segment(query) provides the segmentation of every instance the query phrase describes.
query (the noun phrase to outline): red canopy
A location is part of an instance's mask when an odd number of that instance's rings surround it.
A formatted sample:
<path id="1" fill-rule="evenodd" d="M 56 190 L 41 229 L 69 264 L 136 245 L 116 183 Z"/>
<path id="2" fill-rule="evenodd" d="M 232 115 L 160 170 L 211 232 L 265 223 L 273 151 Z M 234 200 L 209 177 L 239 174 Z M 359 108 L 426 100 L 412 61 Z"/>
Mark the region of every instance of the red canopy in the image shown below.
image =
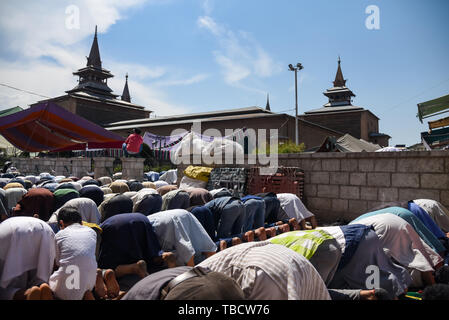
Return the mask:
<path id="1" fill-rule="evenodd" d="M 0 118 L 0 132 L 8 141 L 21 150 L 30 152 L 51 151 L 74 150 L 82 150 L 86 148 L 120 148 L 125 139 L 121 136 L 111 132 L 83 118 L 68 111 L 52 102 L 45 102 L 22 111 L 6 116 Z"/>

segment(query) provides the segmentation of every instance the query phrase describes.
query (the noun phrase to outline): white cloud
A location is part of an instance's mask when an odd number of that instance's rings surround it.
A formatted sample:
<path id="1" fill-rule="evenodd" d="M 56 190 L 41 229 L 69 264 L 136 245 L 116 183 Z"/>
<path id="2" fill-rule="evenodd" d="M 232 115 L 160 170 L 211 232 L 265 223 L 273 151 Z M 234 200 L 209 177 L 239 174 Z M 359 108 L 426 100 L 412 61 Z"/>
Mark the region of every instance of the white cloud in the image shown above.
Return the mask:
<path id="1" fill-rule="evenodd" d="M 71 73 L 87 64 L 85 56 L 89 53 L 91 40 L 80 44 L 83 40 L 92 38 L 95 25 L 98 25 L 101 54 L 101 33 L 107 32 L 109 28 L 120 20 L 125 19 L 128 11 L 137 8 L 145 3 L 156 4 L 166 4 L 172 0 L 65 0 L 57 1 L 43 0 L 37 1 L 0 2 L 0 31 L 2 38 L 2 51 L 7 54 L 0 57 L 0 82 L 29 91 L 52 97 L 63 95 L 66 91 L 76 86 L 76 79 Z M 106 62 L 102 54 L 103 66 L 115 75 L 108 83 L 117 95 L 122 93 L 126 73 L 129 73 L 129 85 L 133 102 L 143 105 L 161 115 L 167 115 L 177 113 L 184 113 L 190 108 L 169 103 L 169 96 L 161 90 L 152 88 L 148 83 L 156 79 L 163 79 L 167 72 L 167 67 L 143 65 L 131 62 L 115 61 L 109 57 Z M 24 107 L 45 98 L 0 86 L 0 109 L 9 108 L 18 105 Z M 65 26 L 69 16 L 65 9 L 72 4 L 79 9 L 79 28 L 70 29 Z M 200 81 L 200 74 L 189 79 L 191 83 Z"/>
<path id="2" fill-rule="evenodd" d="M 216 36 L 222 36 L 225 32 L 226 31 L 223 27 L 218 25 L 211 17 L 207 16 L 202 16 L 198 18 L 197 23 L 200 28 L 205 28 Z"/>
<path id="3" fill-rule="evenodd" d="M 210 15 L 212 13 L 213 9 L 213 0 L 204 0 L 202 6 L 204 11 L 206 15 Z"/>
<path id="4" fill-rule="evenodd" d="M 189 85 L 201 82 L 209 77 L 209 75 L 205 74 L 198 74 L 186 79 L 172 79 L 153 82 L 153 85 L 160 86 L 172 86 Z"/>
<path id="5" fill-rule="evenodd" d="M 220 67 L 226 83 L 235 86 L 239 85 L 243 88 L 248 88 L 240 84 L 240 82 L 251 77 L 266 78 L 274 75 L 278 73 L 282 70 L 280 63 L 274 61 L 271 57 L 248 32 L 241 31 L 237 32 L 232 31 L 231 29 L 219 24 L 211 16 L 200 16 L 197 20 L 198 27 L 206 30 L 212 34 L 218 41 L 220 49 L 213 52 L 216 62 Z"/>
<path id="6" fill-rule="evenodd" d="M 129 80 L 130 93 L 131 97 L 133 103 L 139 104 L 143 106 L 147 109 L 153 111 L 153 114 L 160 116 L 164 116 L 188 113 L 189 107 L 182 105 L 170 103 L 169 99 L 167 96 L 167 94 L 160 90 L 156 90 L 153 85 L 149 85 L 141 82 Z M 124 82 L 116 81 L 113 83 L 111 83 L 111 88 L 116 89 L 115 91 L 118 95 L 122 93 Z"/>

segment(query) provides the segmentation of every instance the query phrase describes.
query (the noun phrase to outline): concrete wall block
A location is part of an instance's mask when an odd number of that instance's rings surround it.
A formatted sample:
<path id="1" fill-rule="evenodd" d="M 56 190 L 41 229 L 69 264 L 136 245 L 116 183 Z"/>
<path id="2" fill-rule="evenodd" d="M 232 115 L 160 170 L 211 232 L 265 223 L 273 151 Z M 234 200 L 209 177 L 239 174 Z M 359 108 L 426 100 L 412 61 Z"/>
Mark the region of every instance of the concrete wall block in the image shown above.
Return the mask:
<path id="1" fill-rule="evenodd" d="M 332 199 L 327 198 L 311 197 L 309 197 L 307 203 L 307 208 L 312 212 L 314 212 L 314 210 L 329 210 L 331 209 Z"/>
<path id="2" fill-rule="evenodd" d="M 367 212 L 368 208 L 368 202 L 364 200 L 349 200 L 348 203 L 348 211 L 352 214 L 354 214 L 354 218 L 358 216 Z"/>
<path id="3" fill-rule="evenodd" d="M 317 193 L 317 185 L 311 184 L 305 184 L 304 187 L 304 193 L 306 197 L 316 197 Z"/>
<path id="4" fill-rule="evenodd" d="M 402 188 L 400 189 L 399 190 L 399 196 L 398 200 L 401 201 L 407 201 L 417 199 L 432 199 L 438 201 L 439 201 L 440 197 L 440 192 L 439 190 L 431 189 L 414 189 Z"/>
<path id="5" fill-rule="evenodd" d="M 330 172 L 330 184 L 347 185 L 349 184 L 349 173 L 347 172 Z"/>
<path id="6" fill-rule="evenodd" d="M 367 176 L 367 185 L 370 186 L 389 187 L 391 184 L 390 173 L 368 173 Z"/>
<path id="7" fill-rule="evenodd" d="M 375 159 L 374 162 L 374 171 L 377 172 L 395 172 L 396 170 L 396 159 Z"/>
<path id="8" fill-rule="evenodd" d="M 445 206 L 449 207 L 449 190 L 442 190 L 440 193 L 440 202 Z"/>
<path id="9" fill-rule="evenodd" d="M 307 171 L 305 172 L 304 173 L 304 183 L 306 184 L 310 184 L 311 182 L 311 173 Z"/>
<path id="10" fill-rule="evenodd" d="M 337 185 L 318 185 L 317 188 L 317 195 L 318 197 L 331 198 L 339 198 L 339 186 Z"/>
<path id="11" fill-rule="evenodd" d="M 378 208 L 383 205 L 385 204 L 385 202 L 377 201 L 367 201 L 367 211 L 365 212 L 370 212 L 378 210 L 375 208 Z"/>
<path id="12" fill-rule="evenodd" d="M 360 190 L 360 199 L 365 200 L 377 200 L 378 194 L 378 189 L 375 187 L 361 187 Z"/>
<path id="13" fill-rule="evenodd" d="M 379 188 L 378 191 L 378 200 L 383 202 L 386 201 L 386 202 L 391 201 L 397 201 L 398 199 L 398 189 L 396 188 Z"/>
<path id="14" fill-rule="evenodd" d="M 321 164 L 322 166 L 322 170 L 325 171 L 331 171 L 333 172 L 340 171 L 340 160 L 336 159 L 323 159 Z"/>
<path id="15" fill-rule="evenodd" d="M 374 169 L 374 159 L 361 159 L 359 160 L 358 161 L 358 170 L 361 172 L 372 172 Z"/>
<path id="16" fill-rule="evenodd" d="M 341 171 L 350 172 L 354 172 L 358 170 L 358 160 L 354 159 L 342 159 L 340 163 L 340 167 Z"/>
<path id="17" fill-rule="evenodd" d="M 340 186 L 340 199 L 360 199 L 360 188 L 357 186 Z"/>
<path id="18" fill-rule="evenodd" d="M 421 179 L 421 188 L 436 189 L 448 189 L 449 187 L 449 175 L 447 174 L 422 174 L 420 175 Z"/>
<path id="19" fill-rule="evenodd" d="M 409 173 L 393 173 L 391 179 L 392 179 L 391 184 L 391 186 L 396 187 L 417 188 L 419 188 L 420 184 L 419 174 Z"/>
<path id="20" fill-rule="evenodd" d="M 336 212 L 346 212 L 348 209 L 348 200 L 344 199 L 332 199 L 331 206 L 332 204 L 332 210 Z"/>
<path id="21" fill-rule="evenodd" d="M 329 174 L 328 172 L 312 172 L 311 175 L 311 183 L 314 184 L 329 184 L 330 181 Z"/>
<path id="22" fill-rule="evenodd" d="M 322 170 L 321 161 L 320 159 L 306 159 L 302 160 L 302 169 L 305 171 L 320 171 Z"/>
<path id="23" fill-rule="evenodd" d="M 446 158 L 445 161 L 445 172 L 448 173 L 449 173 L 449 158 Z"/>
<path id="24" fill-rule="evenodd" d="M 425 157 L 427 158 L 413 158 L 397 159 L 397 172 L 412 172 L 443 173 L 445 170 L 445 160 L 442 158 Z"/>
<path id="25" fill-rule="evenodd" d="M 361 186 L 366 185 L 366 181 L 367 181 L 366 177 L 366 173 L 350 173 L 350 185 L 359 185 Z"/>

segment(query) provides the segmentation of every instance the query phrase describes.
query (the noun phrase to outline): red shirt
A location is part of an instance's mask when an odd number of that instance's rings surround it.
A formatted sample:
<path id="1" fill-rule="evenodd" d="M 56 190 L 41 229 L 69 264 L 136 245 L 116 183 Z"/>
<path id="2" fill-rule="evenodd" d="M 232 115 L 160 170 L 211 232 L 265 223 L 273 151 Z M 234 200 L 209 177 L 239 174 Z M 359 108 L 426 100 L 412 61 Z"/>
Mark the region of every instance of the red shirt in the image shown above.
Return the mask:
<path id="1" fill-rule="evenodd" d="M 140 146 L 143 142 L 143 138 L 138 134 L 132 133 L 134 134 L 129 135 L 125 142 L 127 146 L 126 147 L 127 151 L 137 153 L 140 151 Z"/>

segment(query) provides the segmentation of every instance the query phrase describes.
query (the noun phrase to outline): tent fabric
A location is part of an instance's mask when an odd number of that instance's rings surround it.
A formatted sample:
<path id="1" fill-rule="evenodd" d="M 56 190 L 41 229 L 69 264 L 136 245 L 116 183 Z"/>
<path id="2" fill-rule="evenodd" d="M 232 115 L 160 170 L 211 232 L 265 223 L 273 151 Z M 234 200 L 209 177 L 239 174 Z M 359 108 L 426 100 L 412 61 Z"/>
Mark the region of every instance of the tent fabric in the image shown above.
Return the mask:
<path id="1" fill-rule="evenodd" d="M 83 118 L 68 111 L 56 104 L 51 102 L 44 102 L 28 109 L 5 116 L 0 118 L 0 133 L 11 143 L 18 148 L 24 151 L 34 152 L 79 149 L 85 149 L 87 144 L 89 148 L 97 147 L 110 147 L 123 144 L 124 138 L 101 127 Z"/>
<path id="2" fill-rule="evenodd" d="M 382 148 L 377 144 L 373 144 L 362 139 L 358 139 L 354 137 L 349 134 L 345 134 L 337 140 L 338 145 L 344 149 L 343 153 L 344 152 L 374 152 L 379 149 Z"/>

